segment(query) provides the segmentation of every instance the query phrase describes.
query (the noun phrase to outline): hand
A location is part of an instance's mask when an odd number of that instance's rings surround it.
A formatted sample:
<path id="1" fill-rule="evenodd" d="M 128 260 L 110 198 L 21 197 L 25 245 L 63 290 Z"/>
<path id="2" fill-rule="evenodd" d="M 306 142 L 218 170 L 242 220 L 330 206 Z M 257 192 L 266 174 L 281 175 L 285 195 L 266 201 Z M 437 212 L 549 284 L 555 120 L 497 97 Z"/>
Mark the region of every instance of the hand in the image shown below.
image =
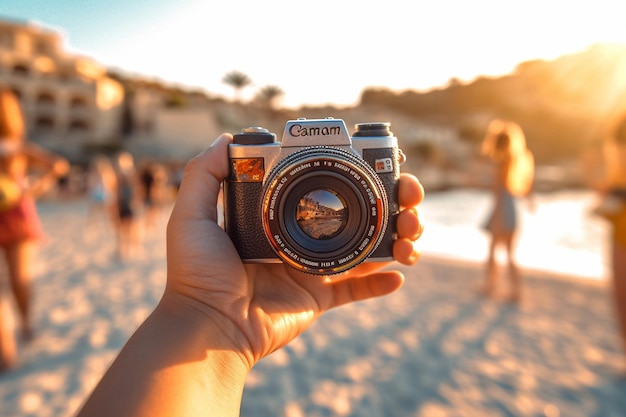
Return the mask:
<path id="1" fill-rule="evenodd" d="M 223 134 L 212 146 L 188 164 L 176 203 L 168 224 L 167 237 L 168 281 L 161 302 L 128 341 L 83 407 L 79 415 L 94 417 L 115 415 L 120 417 L 146 415 L 154 417 L 177 415 L 194 416 L 217 415 L 226 417 L 238 415 L 247 373 L 260 358 L 285 345 L 303 331 L 328 309 L 350 302 L 385 295 L 397 289 L 403 284 L 403 275 L 396 271 L 377 272 L 384 264 L 365 263 L 332 278 L 307 275 L 282 264 L 243 264 L 229 237 L 217 223 L 217 202 L 221 184 L 228 173 L 227 147 L 232 136 Z M 423 189 L 415 177 L 403 174 L 399 184 L 399 198 L 403 210 L 398 217 L 398 238 L 393 249 L 395 260 L 411 265 L 419 257 L 412 244 L 422 232 L 415 207 L 423 199 Z"/>
<path id="2" fill-rule="evenodd" d="M 204 320 L 220 331 L 227 341 L 227 347 L 238 353 L 249 370 L 262 357 L 285 345 L 302 332 L 327 310 L 351 302 L 384 295 L 393 292 L 402 286 L 404 278 L 399 271 L 379 271 L 386 263 L 363 263 L 344 273 L 329 278 L 309 275 L 282 264 L 243 264 L 236 250 L 225 231 L 217 224 L 218 212 L 218 196 L 222 181 L 227 177 L 229 166 L 227 148 L 232 136 L 224 134 L 207 150 L 190 161 L 186 169 L 177 200 L 168 225 L 167 238 L 168 283 L 162 302 L 188 314 L 190 320 Z M 418 239 L 422 229 L 415 206 L 423 200 L 423 189 L 414 176 L 402 173 L 399 185 L 399 198 L 402 210 L 398 218 L 398 238 L 393 247 L 394 258 L 401 263 L 409 265 L 417 261 L 419 255 L 412 244 Z"/>

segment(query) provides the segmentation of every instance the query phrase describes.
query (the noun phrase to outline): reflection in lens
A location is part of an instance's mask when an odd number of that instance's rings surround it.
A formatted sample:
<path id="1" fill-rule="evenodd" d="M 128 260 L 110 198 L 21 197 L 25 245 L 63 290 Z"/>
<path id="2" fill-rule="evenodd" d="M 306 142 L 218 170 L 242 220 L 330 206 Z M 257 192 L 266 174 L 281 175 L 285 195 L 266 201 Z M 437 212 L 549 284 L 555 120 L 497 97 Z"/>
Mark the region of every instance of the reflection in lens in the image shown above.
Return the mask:
<path id="1" fill-rule="evenodd" d="M 348 211 L 342 197 L 333 191 L 325 189 L 318 189 L 305 194 L 299 201 L 296 216 L 298 224 L 302 231 L 312 238 L 322 240 L 333 238 L 339 234 L 345 227 Z"/>

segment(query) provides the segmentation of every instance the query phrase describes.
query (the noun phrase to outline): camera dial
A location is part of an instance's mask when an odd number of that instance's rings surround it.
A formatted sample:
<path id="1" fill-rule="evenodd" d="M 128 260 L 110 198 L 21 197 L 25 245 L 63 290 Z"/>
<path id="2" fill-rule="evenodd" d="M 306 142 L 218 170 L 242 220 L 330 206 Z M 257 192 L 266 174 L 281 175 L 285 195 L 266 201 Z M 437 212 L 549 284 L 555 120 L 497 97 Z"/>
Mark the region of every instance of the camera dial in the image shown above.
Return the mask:
<path id="1" fill-rule="evenodd" d="M 355 132 L 353 133 L 353 137 L 373 137 L 388 136 L 392 136 L 393 134 L 390 129 L 390 123 L 386 122 L 376 122 L 374 123 L 360 123 L 355 125 Z"/>
<path id="2" fill-rule="evenodd" d="M 233 143 L 239 145 L 259 145 L 268 144 L 272 143 L 276 141 L 276 135 L 268 131 L 268 129 L 260 127 L 249 127 L 242 129 L 241 133 L 233 135 Z"/>

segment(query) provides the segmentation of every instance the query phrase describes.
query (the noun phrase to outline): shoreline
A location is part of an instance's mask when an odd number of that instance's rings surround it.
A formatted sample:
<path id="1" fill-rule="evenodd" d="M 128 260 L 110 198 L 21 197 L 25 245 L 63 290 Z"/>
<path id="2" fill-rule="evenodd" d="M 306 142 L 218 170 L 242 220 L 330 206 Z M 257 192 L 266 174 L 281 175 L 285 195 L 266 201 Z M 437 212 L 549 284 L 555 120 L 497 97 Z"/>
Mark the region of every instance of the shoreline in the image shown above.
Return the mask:
<path id="1" fill-rule="evenodd" d="M 518 265 L 522 278 L 537 279 L 543 280 L 544 279 L 561 281 L 575 285 L 606 288 L 610 287 L 610 280 L 606 278 L 589 277 L 582 275 L 578 275 L 566 273 L 562 273 L 551 270 Z M 456 258 L 451 256 L 433 253 L 426 253 L 421 255 L 420 262 L 424 261 L 429 263 L 453 266 L 460 268 L 466 268 L 470 270 L 476 270 L 476 273 L 482 273 L 484 262 L 476 260 Z M 506 281 L 503 270 L 501 280 Z M 504 269 L 504 265 L 500 265 L 500 269 Z"/>

